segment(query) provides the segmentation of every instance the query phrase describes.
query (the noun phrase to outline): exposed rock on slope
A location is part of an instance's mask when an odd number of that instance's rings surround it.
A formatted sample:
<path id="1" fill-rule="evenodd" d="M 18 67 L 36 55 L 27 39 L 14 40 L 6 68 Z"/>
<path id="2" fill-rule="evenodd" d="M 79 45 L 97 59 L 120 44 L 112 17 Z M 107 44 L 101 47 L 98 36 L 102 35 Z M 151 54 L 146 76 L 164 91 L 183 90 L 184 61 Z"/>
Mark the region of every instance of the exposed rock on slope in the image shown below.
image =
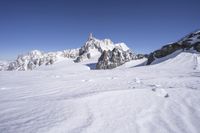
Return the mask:
<path id="1" fill-rule="evenodd" d="M 143 56 L 138 56 L 134 54 L 129 50 L 125 51 L 120 47 L 115 47 L 112 51 L 108 50 L 109 51 L 104 51 L 100 57 L 96 66 L 96 69 L 111 69 L 119 66 L 129 61 L 134 59 L 143 58 Z"/>
<path id="2" fill-rule="evenodd" d="M 200 30 L 195 32 L 194 32 L 181 39 L 180 41 L 166 45 L 162 47 L 162 48 L 151 53 L 150 54 L 148 58 L 147 65 L 150 65 L 155 59 L 164 57 L 178 50 L 188 50 L 192 49 L 198 51 L 196 52 L 200 52 Z"/>

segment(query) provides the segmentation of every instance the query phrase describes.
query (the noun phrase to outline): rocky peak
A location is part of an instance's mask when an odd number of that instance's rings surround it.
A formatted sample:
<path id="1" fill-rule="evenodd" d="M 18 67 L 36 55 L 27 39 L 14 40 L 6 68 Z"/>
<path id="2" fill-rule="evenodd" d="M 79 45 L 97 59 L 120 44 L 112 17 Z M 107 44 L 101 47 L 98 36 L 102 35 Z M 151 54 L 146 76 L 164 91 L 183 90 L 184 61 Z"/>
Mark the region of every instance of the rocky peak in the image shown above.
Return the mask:
<path id="1" fill-rule="evenodd" d="M 94 34 L 90 33 L 88 39 L 88 41 L 93 39 L 93 35 Z"/>
<path id="2" fill-rule="evenodd" d="M 104 50 L 112 50 L 115 46 L 113 42 L 109 39 L 100 40 L 95 38 L 92 34 L 93 33 L 90 33 L 88 39 L 85 43 L 80 49 L 79 52 L 79 57 L 74 61 L 76 62 L 80 62 L 84 60 L 86 60 L 92 58 L 99 58 L 101 54 L 102 54 Z"/>

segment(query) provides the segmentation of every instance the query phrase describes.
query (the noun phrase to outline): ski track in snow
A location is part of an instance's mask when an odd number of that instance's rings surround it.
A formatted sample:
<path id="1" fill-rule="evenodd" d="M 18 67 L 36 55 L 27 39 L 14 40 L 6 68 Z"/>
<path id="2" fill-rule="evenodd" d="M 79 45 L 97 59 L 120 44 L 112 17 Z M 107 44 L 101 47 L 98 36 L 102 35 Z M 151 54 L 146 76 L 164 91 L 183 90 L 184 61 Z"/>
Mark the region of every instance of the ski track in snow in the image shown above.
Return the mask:
<path id="1" fill-rule="evenodd" d="M 87 67 L 82 64 L 76 64 L 69 62 L 61 62 L 52 66 L 47 69 L 43 68 L 34 71 L 20 72 L 0 72 L 0 133 L 82 133 L 109 133 L 113 132 L 118 133 L 131 133 L 135 132 L 140 133 L 198 133 L 200 130 L 200 86 L 199 56 L 191 53 L 182 53 L 174 58 L 156 65 L 131 68 L 130 64 L 125 68 L 110 70 L 94 70 L 90 71 Z"/>
<path id="2" fill-rule="evenodd" d="M 195 65 L 194 69 L 197 70 L 199 70 L 200 72 L 200 55 L 195 55 Z"/>

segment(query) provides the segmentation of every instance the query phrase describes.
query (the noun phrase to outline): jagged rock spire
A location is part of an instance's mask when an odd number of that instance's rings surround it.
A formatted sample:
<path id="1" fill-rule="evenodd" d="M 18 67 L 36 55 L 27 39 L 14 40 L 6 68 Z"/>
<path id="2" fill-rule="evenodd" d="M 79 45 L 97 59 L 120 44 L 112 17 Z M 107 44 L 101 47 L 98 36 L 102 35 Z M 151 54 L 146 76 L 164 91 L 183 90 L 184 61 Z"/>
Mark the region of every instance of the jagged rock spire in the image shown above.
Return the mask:
<path id="1" fill-rule="evenodd" d="M 91 32 L 89 35 L 88 41 L 89 40 L 93 39 L 93 34 Z"/>

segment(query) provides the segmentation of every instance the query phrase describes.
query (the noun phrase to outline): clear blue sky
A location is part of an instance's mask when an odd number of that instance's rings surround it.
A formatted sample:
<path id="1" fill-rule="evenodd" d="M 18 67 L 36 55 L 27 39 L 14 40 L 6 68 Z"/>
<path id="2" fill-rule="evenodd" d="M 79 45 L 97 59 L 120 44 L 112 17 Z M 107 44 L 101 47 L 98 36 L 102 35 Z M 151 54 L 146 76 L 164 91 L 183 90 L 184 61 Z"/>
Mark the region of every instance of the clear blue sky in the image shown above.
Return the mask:
<path id="1" fill-rule="evenodd" d="M 27 52 L 34 49 L 45 51 L 52 51 L 61 50 L 69 48 L 78 48 L 86 41 L 89 33 L 92 32 L 98 39 L 109 38 L 115 42 L 124 42 L 136 52 L 141 53 L 148 53 L 156 49 L 169 42 L 172 42 L 178 40 L 186 34 L 200 28 L 200 0 L 0 0 L 0 59 L 14 59 L 18 54 Z"/>

